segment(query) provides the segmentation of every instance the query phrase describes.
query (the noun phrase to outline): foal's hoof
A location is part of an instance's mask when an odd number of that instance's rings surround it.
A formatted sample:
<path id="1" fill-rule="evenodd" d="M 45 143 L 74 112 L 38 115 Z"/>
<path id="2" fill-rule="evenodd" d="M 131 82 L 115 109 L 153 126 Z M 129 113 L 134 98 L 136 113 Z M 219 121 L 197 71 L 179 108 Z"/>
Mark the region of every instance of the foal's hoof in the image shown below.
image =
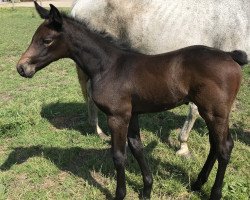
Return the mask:
<path id="1" fill-rule="evenodd" d="M 222 194 L 221 190 L 216 189 L 212 188 L 211 191 L 209 200 L 220 200 L 222 198 Z"/>
<path id="2" fill-rule="evenodd" d="M 145 192 L 141 191 L 139 195 L 139 199 L 142 200 L 150 200 L 150 195 L 147 195 L 143 193 Z"/>

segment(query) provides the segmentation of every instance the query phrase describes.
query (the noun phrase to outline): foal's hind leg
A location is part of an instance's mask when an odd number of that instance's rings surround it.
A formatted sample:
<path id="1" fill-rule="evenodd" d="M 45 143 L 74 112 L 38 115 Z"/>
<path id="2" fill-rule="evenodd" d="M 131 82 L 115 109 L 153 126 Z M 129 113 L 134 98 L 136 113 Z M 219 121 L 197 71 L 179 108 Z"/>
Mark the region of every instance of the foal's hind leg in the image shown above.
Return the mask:
<path id="1" fill-rule="evenodd" d="M 220 128 L 222 132 L 222 137 L 217 137 L 220 135 L 215 135 L 217 142 L 216 147 L 217 145 L 217 152 L 218 168 L 216 176 L 215 182 L 212 188 L 210 198 L 212 200 L 216 200 L 221 198 L 222 194 L 222 186 L 225 173 L 228 163 L 230 159 L 232 148 L 233 150 L 234 143 L 232 138 L 229 132 L 228 122 L 228 118 L 223 126 L 218 124 L 216 128 Z"/>
<path id="2" fill-rule="evenodd" d="M 144 156 L 143 151 L 143 145 L 141 141 L 139 129 L 138 115 L 133 115 L 131 118 L 128 130 L 128 144 L 133 155 L 136 159 L 140 167 L 143 178 L 144 187 L 143 189 L 142 198 L 145 199 L 149 199 L 151 193 L 153 181 L 152 175 L 150 171 L 147 163 Z"/>
<path id="3" fill-rule="evenodd" d="M 228 114 L 212 115 L 204 114 L 203 112 L 202 116 L 205 120 L 207 124 L 209 131 L 210 142 L 211 146 L 210 148 L 210 152 L 204 166 L 201 171 L 196 181 L 192 186 L 192 190 L 197 190 L 201 188 L 202 185 L 206 182 L 208 177 L 215 162 L 217 157 L 218 163 L 218 168 L 215 181 L 211 191 L 210 200 L 217 200 L 221 198 L 222 194 L 222 186 L 225 173 L 230 157 L 233 146 L 233 141 L 229 133 L 228 122 Z"/>
<path id="4" fill-rule="evenodd" d="M 201 171 L 198 176 L 196 181 L 192 184 L 191 188 L 193 191 L 197 191 L 200 190 L 204 183 L 206 183 L 208 179 L 210 173 L 213 167 L 217 157 L 216 154 L 216 147 L 213 139 L 212 138 L 211 134 L 209 134 L 210 147 L 210 151 L 206 161 Z"/>
<path id="5" fill-rule="evenodd" d="M 197 106 L 193 103 L 190 103 L 190 107 L 188 115 L 180 133 L 178 138 L 180 142 L 180 148 L 176 153 L 177 155 L 181 155 L 187 157 L 191 156 L 189 151 L 187 142 L 189 137 L 190 132 L 194 124 L 196 119 L 197 119 L 199 115 Z"/>

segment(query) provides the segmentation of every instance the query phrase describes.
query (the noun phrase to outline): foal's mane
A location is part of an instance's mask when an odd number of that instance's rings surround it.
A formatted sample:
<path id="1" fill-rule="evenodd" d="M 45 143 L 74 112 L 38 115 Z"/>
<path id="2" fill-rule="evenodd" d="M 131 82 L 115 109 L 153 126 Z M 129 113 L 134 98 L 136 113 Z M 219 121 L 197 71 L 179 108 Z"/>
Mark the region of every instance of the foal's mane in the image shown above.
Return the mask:
<path id="1" fill-rule="evenodd" d="M 118 48 L 123 50 L 125 51 L 134 52 L 138 52 L 136 49 L 132 48 L 131 44 L 127 41 L 123 41 L 122 39 L 115 38 L 115 37 L 108 33 L 104 30 L 99 31 L 99 30 L 92 28 L 89 23 L 86 19 L 82 19 L 80 20 L 68 15 L 69 14 L 63 13 L 61 13 L 61 14 L 63 18 L 68 20 L 81 26 L 86 30 L 90 32 L 99 36 L 107 41 Z M 125 38 L 127 38 L 126 36 Z"/>

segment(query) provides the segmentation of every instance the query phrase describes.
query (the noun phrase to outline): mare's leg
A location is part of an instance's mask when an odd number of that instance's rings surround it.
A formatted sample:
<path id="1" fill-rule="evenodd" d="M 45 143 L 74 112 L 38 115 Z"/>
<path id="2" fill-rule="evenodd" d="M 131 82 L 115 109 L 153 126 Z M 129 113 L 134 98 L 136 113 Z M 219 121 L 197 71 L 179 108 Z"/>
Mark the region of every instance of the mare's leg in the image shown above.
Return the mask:
<path id="1" fill-rule="evenodd" d="M 114 164 L 117 174 L 117 180 L 116 195 L 115 199 L 119 200 L 124 199 L 124 198 L 126 194 L 125 171 L 126 149 L 126 142 L 128 129 L 129 119 L 125 119 L 122 117 L 113 116 L 109 116 L 108 119 L 108 124 L 111 131 L 112 151 L 113 160 Z"/>
<path id="2" fill-rule="evenodd" d="M 82 93 L 85 100 L 87 101 L 87 84 L 86 86 L 88 78 L 86 74 L 76 65 L 76 69 L 78 77 L 79 85 L 80 83 Z"/>
<path id="3" fill-rule="evenodd" d="M 229 133 L 228 122 L 228 114 L 225 110 L 224 114 L 220 112 L 220 115 L 213 115 L 205 113 L 202 114 L 207 124 L 209 130 L 210 138 L 210 143 L 211 145 L 210 152 L 204 166 L 201 171 L 195 183 L 193 184 L 192 189 L 196 190 L 201 188 L 202 185 L 206 182 L 209 175 L 217 157 L 218 163 L 218 168 L 215 181 L 211 191 L 210 200 L 217 200 L 221 198 L 222 194 L 222 186 L 225 173 L 230 157 L 233 146 L 233 141 Z"/>
<path id="4" fill-rule="evenodd" d="M 197 106 L 193 103 L 190 103 L 190 106 L 189 113 L 183 126 L 178 138 L 180 142 L 180 148 L 176 153 L 176 154 L 186 156 L 190 156 L 190 153 L 188 147 L 187 141 L 189 137 L 190 132 L 195 122 L 195 121 L 199 115 Z"/>
<path id="5" fill-rule="evenodd" d="M 76 67 L 77 74 L 78 76 L 78 80 L 80 84 L 83 96 L 86 101 L 88 108 L 88 118 L 89 124 L 95 128 L 95 132 L 102 138 L 107 138 L 107 137 L 103 132 L 101 128 L 99 127 L 98 122 L 98 111 L 96 106 L 91 97 L 92 92 L 91 92 L 89 79 L 87 75 L 77 66 Z"/>
<path id="6" fill-rule="evenodd" d="M 89 124 L 94 127 L 96 132 L 102 139 L 106 139 L 107 137 L 107 136 L 102 130 L 99 126 L 98 121 L 98 109 L 93 100 L 92 99 L 92 93 L 90 80 L 88 80 L 87 83 L 87 91 L 88 95 L 87 99 L 88 111 L 88 116 Z"/>
<path id="7" fill-rule="evenodd" d="M 150 199 L 150 196 L 152 188 L 153 180 L 152 175 L 150 171 L 147 163 L 144 156 L 143 151 L 143 145 L 141 141 L 139 128 L 138 115 L 132 115 L 131 119 L 130 120 L 128 131 L 128 144 L 131 151 L 133 155 L 136 159 L 140 167 L 143 178 L 144 187 L 143 190 L 142 197 L 145 199 Z"/>
<path id="8" fill-rule="evenodd" d="M 96 106 L 91 97 L 92 92 L 91 91 L 90 86 L 90 82 L 86 74 L 77 66 L 76 65 L 77 75 L 78 73 L 78 78 L 84 98 L 86 101 L 88 108 L 88 120 L 90 125 L 94 127 L 95 127 L 95 132 L 102 138 L 107 138 L 107 137 L 103 132 L 101 128 L 99 127 L 98 122 L 98 110 Z"/>

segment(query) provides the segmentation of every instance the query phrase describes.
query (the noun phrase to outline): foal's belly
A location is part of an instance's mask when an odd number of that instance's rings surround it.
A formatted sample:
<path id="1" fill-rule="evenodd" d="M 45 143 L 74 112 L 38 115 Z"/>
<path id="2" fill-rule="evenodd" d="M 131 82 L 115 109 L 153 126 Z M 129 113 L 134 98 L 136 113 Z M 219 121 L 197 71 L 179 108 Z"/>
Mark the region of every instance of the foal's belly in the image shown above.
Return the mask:
<path id="1" fill-rule="evenodd" d="M 180 101 L 179 102 L 172 104 L 167 104 L 157 105 L 153 104 L 143 103 L 133 106 L 133 110 L 132 111 L 133 113 L 137 113 L 141 114 L 144 113 L 148 113 L 159 112 L 172 109 L 188 102 Z"/>
<path id="2" fill-rule="evenodd" d="M 177 107 L 181 105 L 189 102 L 187 95 L 183 94 L 184 93 L 175 92 L 175 94 L 167 93 L 163 93 L 165 92 L 158 94 L 151 94 L 153 95 L 149 97 L 148 95 L 147 97 L 137 96 L 135 95 L 133 99 L 132 97 L 132 111 L 136 113 L 143 113 L 158 112 L 168 110 Z"/>

